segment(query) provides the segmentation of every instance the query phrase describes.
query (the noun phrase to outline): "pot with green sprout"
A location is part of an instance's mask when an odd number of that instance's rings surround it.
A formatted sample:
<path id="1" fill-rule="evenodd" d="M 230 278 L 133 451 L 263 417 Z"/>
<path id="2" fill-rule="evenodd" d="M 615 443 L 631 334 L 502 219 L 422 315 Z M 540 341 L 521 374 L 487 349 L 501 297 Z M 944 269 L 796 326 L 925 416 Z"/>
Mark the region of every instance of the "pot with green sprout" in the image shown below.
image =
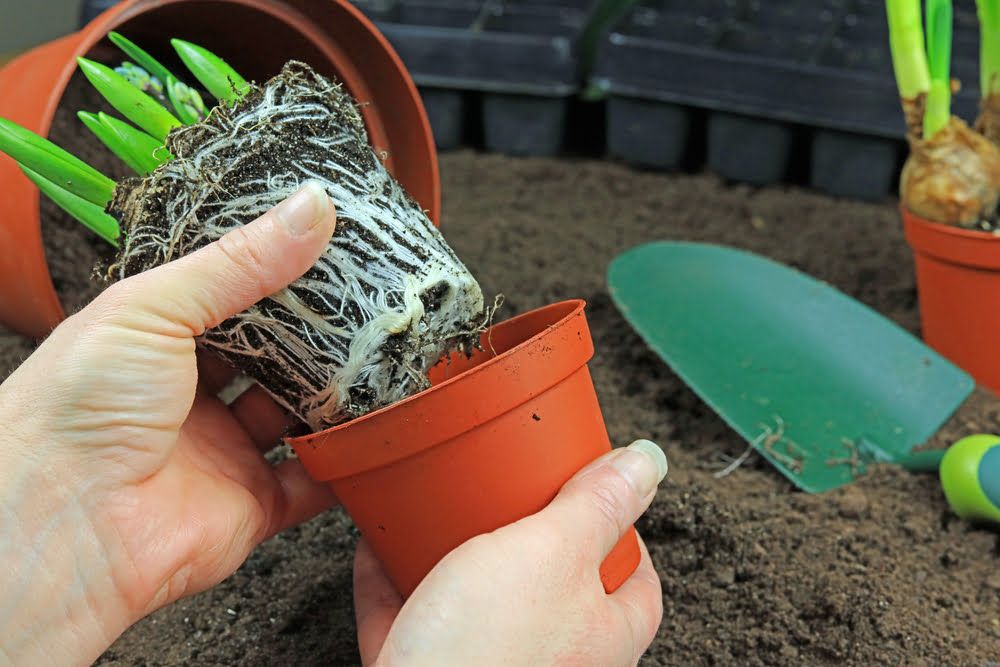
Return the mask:
<path id="1" fill-rule="evenodd" d="M 900 178 L 900 205 L 906 236 L 914 252 L 923 337 L 930 345 L 972 374 L 982 385 L 1000 391 L 1000 357 L 993 352 L 993 332 L 1000 323 L 1000 238 L 995 233 L 1000 195 L 1000 157 L 994 119 L 1000 63 L 1000 0 L 978 0 L 981 29 L 981 112 L 973 127 L 949 112 L 953 83 L 950 76 L 952 8 L 950 0 L 927 0 L 924 15 L 927 21 L 925 42 L 919 0 L 886 0 L 893 64 L 904 111 L 910 152 Z"/>
<path id="2" fill-rule="evenodd" d="M 887 0 L 887 4 L 894 69 L 906 119 L 910 154 L 901 173 L 900 193 L 903 204 L 912 212 L 924 218 L 942 223 L 970 227 L 995 216 L 1000 192 L 1000 148 L 950 113 L 952 85 L 950 74 L 952 23 L 951 0 L 928 0 L 926 7 L 927 31 L 925 51 L 919 0 Z"/>
<path id="3" fill-rule="evenodd" d="M 479 286 L 420 207 L 390 175 L 369 144 L 356 103 L 339 85 L 294 60 L 265 84 L 252 85 L 216 55 L 180 39 L 172 42 L 181 60 L 219 104 L 210 110 L 200 95 L 132 41 L 113 32 L 111 39 L 135 62 L 117 70 L 83 58 L 78 63 L 89 81 L 126 120 L 81 111 L 80 120 L 138 175 L 116 183 L 45 139 L 0 118 L 0 147 L 57 204 L 117 249 L 107 278 L 121 280 L 194 251 L 254 219 L 297 190 L 304 179 L 322 184 L 339 213 L 337 231 L 313 268 L 292 285 L 206 332 L 198 341 L 248 375 L 309 427 L 312 434 L 290 441 L 311 475 L 333 487 L 405 596 L 449 550 L 476 535 L 493 530 L 541 509 L 579 468 L 611 448 L 587 365 L 593 349 L 580 301 L 555 304 L 487 329 L 492 313 Z M 640 562 L 636 535 L 629 531 L 609 555 L 598 573 L 608 592 L 622 584 Z"/>
<path id="4" fill-rule="evenodd" d="M 243 73 L 262 79 L 275 75 L 288 60 L 308 61 L 321 75 L 334 77 L 363 104 L 360 110 L 372 145 L 391 172 L 437 223 L 441 203 L 437 158 L 428 122 L 414 84 L 388 42 L 360 12 L 346 0 L 215 0 L 209 3 L 190 0 L 125 0 L 95 19 L 81 31 L 31 50 L 0 69 L 0 115 L 38 134 L 47 135 L 68 82 L 77 69 L 76 57 L 97 54 L 102 61 L 118 51 L 104 39 L 109 32 L 117 29 L 152 48 L 159 58 L 176 60 L 164 35 L 176 35 L 191 41 L 224 49 Z M 0 155 L 0 278 L 5 286 L 0 292 L 0 325 L 26 336 L 42 338 L 66 316 L 50 277 L 44 251 L 37 189 L 11 161 Z"/>
<path id="5" fill-rule="evenodd" d="M 113 32 L 110 39 L 134 62 L 123 72 L 81 57 L 78 64 L 89 81 L 128 122 L 103 114 L 80 113 L 81 122 L 138 174 L 117 184 L 60 148 L 9 121 L 0 119 L 0 150 L 12 157 L 44 194 L 118 250 L 107 274 L 110 280 L 123 279 L 195 251 L 263 214 L 309 181 L 322 183 L 338 210 L 338 231 L 312 270 L 293 285 L 205 333 L 201 342 L 266 388 L 279 403 L 317 431 L 390 404 L 427 387 L 427 370 L 451 350 L 470 348 L 489 318 L 481 289 L 420 207 L 393 178 L 371 146 L 356 103 L 342 87 L 301 63 L 289 62 L 279 75 L 259 86 L 253 86 L 217 56 L 194 44 L 173 40 L 178 56 L 219 104 L 209 114 L 200 95 L 133 42 Z M 164 91 L 159 100 L 142 89 Z"/>

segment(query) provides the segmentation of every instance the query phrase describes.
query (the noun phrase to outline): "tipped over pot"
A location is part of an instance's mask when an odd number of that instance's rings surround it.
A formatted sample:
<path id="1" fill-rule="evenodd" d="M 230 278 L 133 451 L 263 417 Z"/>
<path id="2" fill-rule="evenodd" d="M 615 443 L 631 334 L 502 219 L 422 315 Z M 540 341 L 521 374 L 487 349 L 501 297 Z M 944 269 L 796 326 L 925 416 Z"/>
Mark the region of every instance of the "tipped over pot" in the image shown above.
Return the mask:
<path id="1" fill-rule="evenodd" d="M 532 311 L 491 327 L 481 337 L 482 350 L 468 357 L 457 353 L 431 370 L 431 388 L 384 409 L 334 428 L 289 442 L 312 477 L 329 485 L 368 541 L 400 593 L 407 597 L 441 558 L 468 539 L 493 530 L 541 510 L 580 468 L 610 450 L 610 443 L 587 364 L 595 352 L 581 301 L 566 301 Z M 636 534 L 632 530 L 621 539 L 599 570 L 606 591 L 615 591 L 637 567 L 640 555 Z"/>
<path id="2" fill-rule="evenodd" d="M 433 138 L 419 96 L 400 60 L 384 38 L 361 13 L 345 0 L 210 0 L 126 0 L 97 18 L 81 31 L 32 50 L 0 69 L 0 115 L 38 134 L 46 135 L 67 85 L 76 67 L 76 56 L 90 55 L 99 58 L 104 50 L 111 50 L 104 40 L 108 32 L 117 28 L 150 45 L 169 44 L 169 37 L 182 36 L 231 55 L 234 64 L 248 76 L 261 81 L 275 75 L 290 58 L 308 62 L 319 72 L 343 82 L 348 91 L 364 104 L 361 111 L 372 147 L 388 154 L 386 166 L 436 223 L 439 215 L 440 191 Z M 44 338 L 65 316 L 49 273 L 42 241 L 38 190 L 8 157 L 0 155 L 0 276 L 0 324 L 29 337 Z M 222 24 L 239 27 L 232 30 L 218 30 Z"/>

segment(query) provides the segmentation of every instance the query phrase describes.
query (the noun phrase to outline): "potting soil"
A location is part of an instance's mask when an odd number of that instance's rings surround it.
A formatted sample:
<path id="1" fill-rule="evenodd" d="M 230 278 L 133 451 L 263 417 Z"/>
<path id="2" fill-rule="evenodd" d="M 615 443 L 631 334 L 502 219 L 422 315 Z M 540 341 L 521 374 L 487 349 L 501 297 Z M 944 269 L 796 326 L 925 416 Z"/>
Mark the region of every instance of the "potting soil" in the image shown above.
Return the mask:
<path id="1" fill-rule="evenodd" d="M 912 263 L 893 201 L 878 205 L 844 202 L 797 189 L 726 186 L 710 175 L 676 176 L 638 172 L 606 162 L 508 158 L 463 152 L 443 155 L 444 234 L 488 292 L 503 291 L 508 297 L 501 318 L 561 299 L 586 297 L 597 351 L 591 366 L 612 440 L 620 445 L 642 436 L 661 443 L 671 461 L 671 473 L 639 527 L 663 581 L 664 621 L 643 665 L 987 664 L 1000 660 L 1000 538 L 996 532 L 973 528 L 950 514 L 935 476 L 882 467 L 852 486 L 820 496 L 801 493 L 755 454 L 725 478 L 715 476 L 747 446 L 642 344 L 611 304 L 604 282 L 605 267 L 616 254 L 639 243 L 664 238 L 729 244 L 771 257 L 827 281 L 916 333 L 919 324 Z M 162 610 L 131 628 L 99 661 L 104 665 L 358 665 L 351 605 L 351 560 L 356 534 L 343 513 L 335 509 L 258 547 L 239 571 L 215 589 Z M 65 301 L 80 304 L 93 294 L 88 268 L 75 265 L 72 254 L 87 248 L 86 235 L 70 225 L 60 237 L 50 211 L 45 227 L 53 271 Z M 973 432 L 1000 432 L 1000 400 L 977 391 L 931 444 L 938 447 Z M 14 335 L 0 336 L 0 359 L 4 372 L 16 366 L 32 346 Z"/>

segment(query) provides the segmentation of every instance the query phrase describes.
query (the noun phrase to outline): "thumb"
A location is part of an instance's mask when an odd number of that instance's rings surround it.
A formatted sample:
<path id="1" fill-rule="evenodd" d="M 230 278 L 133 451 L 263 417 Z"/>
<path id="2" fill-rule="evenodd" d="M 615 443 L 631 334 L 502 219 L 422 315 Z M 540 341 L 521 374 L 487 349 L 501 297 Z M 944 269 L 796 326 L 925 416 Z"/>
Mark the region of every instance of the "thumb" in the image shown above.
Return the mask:
<path id="1" fill-rule="evenodd" d="M 158 320 L 156 329 L 167 327 L 166 333 L 187 337 L 200 335 L 223 321 L 284 288 L 308 271 L 325 249 L 336 224 L 334 206 L 321 184 L 309 181 L 295 194 L 251 223 L 234 229 L 221 238 L 191 254 L 117 284 L 127 293 L 120 295 L 131 310 L 140 310 Z"/>
<path id="2" fill-rule="evenodd" d="M 647 440 L 639 440 L 624 448 L 618 449 L 597 459 L 568 481 L 554 500 L 535 517 L 549 524 L 546 529 L 560 535 L 582 553 L 598 562 L 604 559 L 621 537 L 649 506 L 659 483 L 665 478 L 668 468 L 666 456 L 659 446 Z"/>

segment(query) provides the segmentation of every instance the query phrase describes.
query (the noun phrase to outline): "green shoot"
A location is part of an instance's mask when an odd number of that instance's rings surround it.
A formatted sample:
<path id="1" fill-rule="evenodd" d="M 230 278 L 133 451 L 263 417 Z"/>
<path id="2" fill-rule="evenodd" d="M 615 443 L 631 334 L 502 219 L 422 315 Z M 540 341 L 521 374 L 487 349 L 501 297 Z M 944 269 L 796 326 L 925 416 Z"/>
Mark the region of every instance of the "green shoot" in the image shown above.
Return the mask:
<path id="1" fill-rule="evenodd" d="M 160 63 L 143 49 L 120 34 L 116 32 L 110 32 L 108 36 L 109 40 L 137 63 L 142 68 L 154 77 L 164 84 L 173 76 L 167 68 Z"/>
<path id="2" fill-rule="evenodd" d="M 168 99 L 184 124 L 192 125 L 202 121 L 207 115 L 207 111 L 199 93 L 181 82 L 171 77 L 166 84 Z"/>
<path id="3" fill-rule="evenodd" d="M 164 145 L 151 136 L 114 117 L 101 112 L 98 116 L 102 124 L 110 128 L 131 148 L 132 152 L 150 172 L 175 158 Z"/>
<path id="4" fill-rule="evenodd" d="M 103 207 L 79 197 L 24 166 L 19 165 L 26 176 L 34 182 L 41 192 L 73 217 L 117 249 L 120 230 L 117 220 L 105 212 Z"/>
<path id="5" fill-rule="evenodd" d="M 1000 93 L 1000 0 L 977 0 L 978 15 L 980 26 L 980 84 L 981 96 L 985 98 L 994 93 Z"/>
<path id="6" fill-rule="evenodd" d="M 115 187 L 114 181 L 47 140 L 5 119 L 0 118 L 0 152 L 5 153 L 21 164 L 50 182 L 76 196 L 101 207 L 105 206 L 112 199 Z"/>
<path id="7" fill-rule="evenodd" d="M 173 129 L 182 126 L 181 122 L 162 106 L 152 98 L 134 87 L 123 77 L 110 68 L 84 58 L 77 58 L 80 68 L 91 83 L 112 106 L 130 120 L 162 143 Z"/>
<path id="8" fill-rule="evenodd" d="M 83 58 L 78 58 L 80 69 L 95 88 L 111 105 L 142 130 L 106 114 L 78 113 L 80 120 L 110 150 L 138 174 L 145 176 L 175 157 L 163 146 L 167 135 L 178 127 L 199 122 L 208 115 L 200 94 L 177 79 L 161 64 L 138 46 L 115 32 L 110 39 L 140 65 L 127 62 L 116 70 Z M 118 222 L 104 210 L 114 195 L 116 182 L 51 142 L 8 120 L 0 118 L 0 152 L 8 154 L 45 195 L 80 222 L 117 248 L 120 232 Z M 225 103 L 233 104 L 251 90 L 249 84 L 224 61 L 201 47 L 178 40 L 172 41 L 185 64 L 205 87 Z M 180 120 L 165 107 L 168 103 L 176 109 Z"/>
<path id="9" fill-rule="evenodd" d="M 927 93 L 930 87 L 930 77 L 925 49 L 920 4 L 919 0 L 886 0 L 886 5 L 892 58 L 895 75 L 900 97 L 905 100 L 913 100 L 923 93 Z"/>
<path id="10" fill-rule="evenodd" d="M 925 9 L 927 22 L 927 49 L 931 83 L 927 98 L 927 104 L 924 117 L 924 138 L 929 139 L 949 123 L 950 117 L 951 88 L 950 67 L 952 40 L 952 7 L 951 0 L 927 0 Z"/>
<path id="11" fill-rule="evenodd" d="M 102 113 L 96 114 L 80 111 L 77 116 L 91 132 L 110 150 L 138 174 L 145 176 L 172 157 L 166 149 L 152 137 L 115 118 Z M 162 155 L 163 159 L 157 159 L 157 154 Z"/>
<path id="12" fill-rule="evenodd" d="M 132 86 L 149 95 L 165 106 L 168 102 L 164 90 L 163 84 L 156 78 L 151 75 L 144 69 L 130 62 L 126 61 L 113 70 L 127 80 Z"/>
<path id="13" fill-rule="evenodd" d="M 205 88 L 222 103 L 231 106 L 240 100 L 250 91 L 250 85 L 233 68 L 220 58 L 207 50 L 194 44 L 174 38 L 171 42 L 183 62 L 192 73 Z"/>
<path id="14" fill-rule="evenodd" d="M 199 93 L 182 83 L 164 66 L 144 50 L 117 32 L 110 32 L 109 39 L 125 53 L 164 85 L 166 95 L 178 116 L 186 124 L 194 124 L 201 121 L 207 114 L 204 103 Z"/>

